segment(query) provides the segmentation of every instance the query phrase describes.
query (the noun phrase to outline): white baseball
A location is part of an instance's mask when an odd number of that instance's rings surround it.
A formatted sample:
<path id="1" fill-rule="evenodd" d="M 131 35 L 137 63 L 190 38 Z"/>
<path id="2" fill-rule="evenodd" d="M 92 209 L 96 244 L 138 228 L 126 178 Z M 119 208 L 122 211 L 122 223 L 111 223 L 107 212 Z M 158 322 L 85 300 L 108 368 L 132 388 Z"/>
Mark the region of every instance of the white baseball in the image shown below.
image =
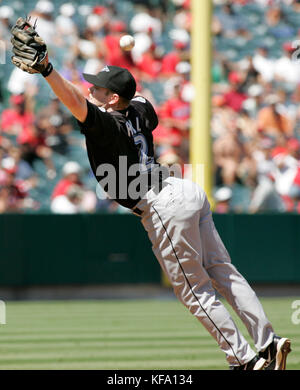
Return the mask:
<path id="1" fill-rule="evenodd" d="M 129 35 L 125 35 L 120 38 L 120 42 L 119 43 L 121 48 L 126 51 L 130 51 L 134 46 L 135 44 L 135 40 L 133 36 Z"/>

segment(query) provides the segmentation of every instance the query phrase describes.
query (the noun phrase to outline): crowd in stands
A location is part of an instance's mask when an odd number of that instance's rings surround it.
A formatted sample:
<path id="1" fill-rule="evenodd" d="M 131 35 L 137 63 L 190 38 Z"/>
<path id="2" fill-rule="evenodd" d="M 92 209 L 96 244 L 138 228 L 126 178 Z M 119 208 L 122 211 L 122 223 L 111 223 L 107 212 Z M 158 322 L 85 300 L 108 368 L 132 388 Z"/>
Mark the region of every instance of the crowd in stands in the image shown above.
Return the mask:
<path id="1" fill-rule="evenodd" d="M 219 4 L 215 9 L 213 20 L 214 50 L 213 62 L 212 117 L 213 152 L 215 165 L 216 211 L 220 208 L 220 212 L 227 210 L 256 213 L 273 211 L 284 212 L 300 212 L 300 143 L 299 122 L 300 116 L 299 97 L 300 87 L 299 38 L 300 2 L 295 0 L 269 1 L 215 1 Z"/>
<path id="2" fill-rule="evenodd" d="M 235 212 L 300 212 L 300 107 L 300 19 L 300 0 L 214 0 L 212 27 L 212 113 L 211 128 L 214 171 L 214 191 L 215 211 L 220 213 Z M 159 125 L 153 133 L 156 146 L 156 157 L 161 164 L 189 163 L 189 132 L 191 123 L 190 106 L 194 91 L 190 81 L 191 65 L 191 5 L 189 0 L 102 0 L 85 2 L 79 1 L 67 2 L 60 0 L 29 0 L 31 9 L 25 9 L 34 21 L 37 17 L 37 31 L 46 40 L 51 60 L 58 71 L 77 86 L 87 98 L 89 85 L 83 80 L 82 73 L 96 73 L 106 65 L 116 65 L 128 68 L 136 78 L 138 91 L 152 102 L 159 116 Z M 0 66 L 0 212 L 33 212 L 50 211 L 55 213 L 102 212 L 128 212 L 111 200 L 99 195 L 86 155 L 84 140 L 74 119 L 55 97 L 41 76 L 25 74 L 10 63 L 10 29 L 17 17 L 24 14 L 23 3 L 3 0 L 0 9 L 0 41 L 6 48 L 6 63 Z M 119 37 L 128 33 L 135 37 L 135 47 L 130 53 L 120 50 Z"/>

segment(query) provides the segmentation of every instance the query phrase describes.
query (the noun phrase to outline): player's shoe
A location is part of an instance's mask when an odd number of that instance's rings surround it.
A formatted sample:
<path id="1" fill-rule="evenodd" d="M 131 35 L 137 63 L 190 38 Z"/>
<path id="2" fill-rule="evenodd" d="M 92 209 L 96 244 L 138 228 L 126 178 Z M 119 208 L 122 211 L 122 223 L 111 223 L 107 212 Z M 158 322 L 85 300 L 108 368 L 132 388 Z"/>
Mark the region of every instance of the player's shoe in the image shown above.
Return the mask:
<path id="1" fill-rule="evenodd" d="M 263 370 L 266 364 L 266 360 L 264 358 L 257 356 L 255 356 L 251 361 L 245 364 L 237 366 L 230 366 L 230 370 Z"/>
<path id="2" fill-rule="evenodd" d="M 259 357 L 266 359 L 266 370 L 286 370 L 286 361 L 288 353 L 291 352 L 291 343 L 290 339 L 286 338 L 282 338 L 276 335 L 275 335 L 271 344 L 264 351 L 259 353 Z"/>

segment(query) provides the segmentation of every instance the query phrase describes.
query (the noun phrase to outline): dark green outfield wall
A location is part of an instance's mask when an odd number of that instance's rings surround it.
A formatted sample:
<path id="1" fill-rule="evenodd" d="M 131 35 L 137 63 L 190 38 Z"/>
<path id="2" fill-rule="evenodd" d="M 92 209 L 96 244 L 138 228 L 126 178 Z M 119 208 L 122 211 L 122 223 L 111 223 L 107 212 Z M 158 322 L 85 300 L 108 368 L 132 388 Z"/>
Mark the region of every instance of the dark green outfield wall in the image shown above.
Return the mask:
<path id="1" fill-rule="evenodd" d="M 214 215 L 215 223 L 224 242 L 231 256 L 232 261 L 249 281 L 256 282 L 283 282 L 300 283 L 300 215 L 282 214 L 272 214 L 267 215 Z"/>
<path id="2" fill-rule="evenodd" d="M 153 257 L 150 243 L 137 217 L 130 215 L 123 216 L 113 215 L 22 215 L 0 215 L 0 246 L 1 250 L 0 269 L 0 285 L 10 285 L 14 286 L 56 284 L 139 283 L 160 283 L 160 266 Z"/>
<path id="3" fill-rule="evenodd" d="M 0 216 L 0 286 L 60 285 L 65 284 L 151 283 L 161 283 L 161 272 L 157 261 L 152 253 L 151 245 L 138 217 L 131 215 L 80 215 L 72 216 L 52 215 L 13 215 L 5 214 Z M 231 255 L 232 261 L 250 282 L 283 282 L 300 283 L 300 215 L 215 215 L 214 219 L 219 232 Z"/>

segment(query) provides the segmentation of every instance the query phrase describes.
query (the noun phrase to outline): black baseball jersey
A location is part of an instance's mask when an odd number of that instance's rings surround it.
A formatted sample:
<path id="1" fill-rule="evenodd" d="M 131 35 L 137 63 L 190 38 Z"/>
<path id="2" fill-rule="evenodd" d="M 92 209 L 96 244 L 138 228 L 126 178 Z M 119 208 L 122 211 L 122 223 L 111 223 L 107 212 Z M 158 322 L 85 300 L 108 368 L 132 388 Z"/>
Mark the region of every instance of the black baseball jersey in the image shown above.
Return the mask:
<path id="1" fill-rule="evenodd" d="M 151 186 L 150 182 L 151 172 L 159 166 L 154 157 L 153 137 L 152 132 L 156 127 L 158 123 L 158 119 L 154 109 L 150 102 L 141 96 L 137 96 L 131 100 L 130 104 L 126 110 L 109 112 L 87 101 L 88 113 L 84 123 L 77 121 L 80 127 L 81 131 L 85 136 L 88 156 L 91 167 L 94 174 L 99 183 L 110 198 L 115 200 L 123 206 L 132 209 L 138 202 L 143 194 L 147 192 Z M 148 179 L 142 187 L 138 184 L 136 193 L 140 193 L 138 197 L 129 190 L 131 184 L 134 189 L 134 181 L 141 175 L 145 175 Z"/>

